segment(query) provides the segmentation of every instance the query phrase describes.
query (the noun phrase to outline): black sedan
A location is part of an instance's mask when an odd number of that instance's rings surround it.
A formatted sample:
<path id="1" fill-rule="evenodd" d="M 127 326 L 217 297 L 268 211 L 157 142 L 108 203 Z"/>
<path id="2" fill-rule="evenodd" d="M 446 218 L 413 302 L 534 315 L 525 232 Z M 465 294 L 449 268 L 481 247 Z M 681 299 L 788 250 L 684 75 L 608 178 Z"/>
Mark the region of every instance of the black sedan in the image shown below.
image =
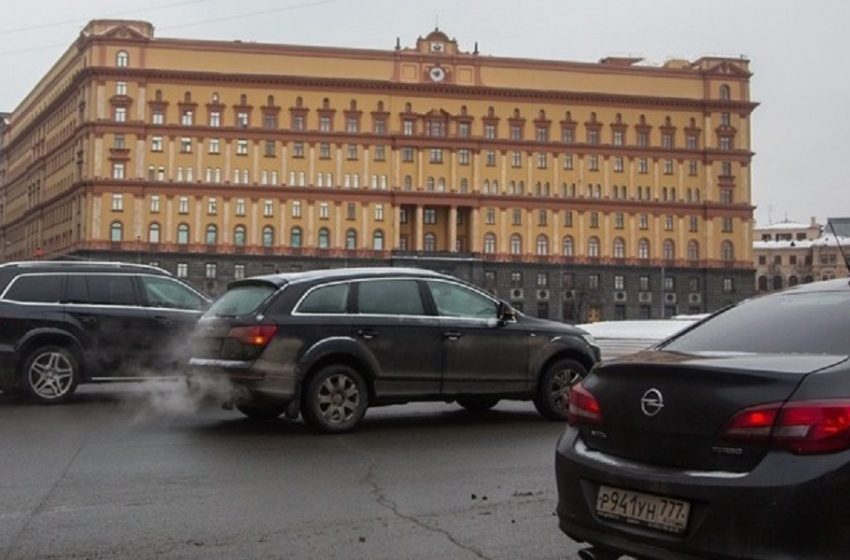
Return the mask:
<path id="1" fill-rule="evenodd" d="M 556 457 L 559 526 L 570 538 L 590 544 L 582 558 L 615 559 L 623 555 L 651 559 L 844 559 L 850 555 L 850 509 L 847 505 L 850 489 L 850 283 L 843 279 L 806 285 L 739 303 L 649 350 L 598 366 L 570 393 L 569 426 L 559 442 Z"/>

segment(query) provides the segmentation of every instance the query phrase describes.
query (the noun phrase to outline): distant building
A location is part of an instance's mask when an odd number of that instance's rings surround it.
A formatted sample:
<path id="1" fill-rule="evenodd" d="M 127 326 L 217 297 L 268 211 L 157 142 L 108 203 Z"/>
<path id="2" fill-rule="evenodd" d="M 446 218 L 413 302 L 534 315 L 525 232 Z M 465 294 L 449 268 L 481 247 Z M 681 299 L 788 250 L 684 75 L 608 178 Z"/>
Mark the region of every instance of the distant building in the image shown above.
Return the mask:
<path id="1" fill-rule="evenodd" d="M 637 58 L 611 57 L 592 63 L 482 56 L 436 29 L 409 45 L 384 50 L 159 38 L 147 21 L 93 21 L 18 106 L 4 135 L 5 205 L 0 260 L 73 256 L 155 263 L 215 294 L 234 278 L 270 272 L 359 265 L 420 266 L 454 274 L 479 285 L 534 316 L 573 321 L 637 318 L 712 311 L 752 294 L 751 113 L 749 60 L 710 56 L 650 66 Z"/>
<path id="2" fill-rule="evenodd" d="M 754 263 L 756 271 L 755 284 L 756 290 L 760 292 L 776 290 L 802 283 L 849 276 L 839 245 L 846 251 L 850 248 L 850 235 L 836 237 L 827 229 L 826 231 L 813 217 L 808 225 L 787 221 L 754 228 Z"/>
<path id="3" fill-rule="evenodd" d="M 841 237 L 850 237 L 850 217 L 843 217 L 839 218 L 828 218 L 825 230 L 828 233 L 833 233 L 833 229 L 835 234 Z"/>

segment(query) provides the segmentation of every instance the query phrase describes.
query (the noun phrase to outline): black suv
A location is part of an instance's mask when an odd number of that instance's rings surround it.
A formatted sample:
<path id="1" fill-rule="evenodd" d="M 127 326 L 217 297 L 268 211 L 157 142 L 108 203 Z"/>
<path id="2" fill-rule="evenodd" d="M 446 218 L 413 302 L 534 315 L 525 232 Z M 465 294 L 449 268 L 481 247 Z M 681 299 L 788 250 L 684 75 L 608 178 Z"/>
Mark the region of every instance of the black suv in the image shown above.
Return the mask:
<path id="1" fill-rule="evenodd" d="M 212 305 L 196 326 L 190 370 L 192 376 L 224 376 L 236 386 L 234 405 L 251 418 L 297 417 L 300 412 L 309 423 L 323 432 L 349 431 L 359 422 L 368 406 L 431 400 L 457 402 L 468 409 L 482 411 L 493 407 L 501 399 L 533 400 L 540 413 L 550 419 L 566 419 L 564 398 L 572 384 L 581 379 L 599 358 L 599 350 L 587 333 L 563 324 L 526 317 L 476 287 L 449 276 L 418 269 L 374 268 L 329 270 L 264 276 L 232 282 L 224 295 Z"/>
<path id="2" fill-rule="evenodd" d="M 30 398 L 43 403 L 54 403 L 66 400 L 73 394 L 78 383 L 95 380 L 111 380 L 142 376 L 150 372 L 177 372 L 174 367 L 185 362 L 185 347 L 177 346 L 182 337 L 184 341 L 209 303 L 208 299 L 161 269 L 143 265 L 78 261 L 34 261 L 0 265 L 0 387 L 5 391 L 20 389 Z"/>

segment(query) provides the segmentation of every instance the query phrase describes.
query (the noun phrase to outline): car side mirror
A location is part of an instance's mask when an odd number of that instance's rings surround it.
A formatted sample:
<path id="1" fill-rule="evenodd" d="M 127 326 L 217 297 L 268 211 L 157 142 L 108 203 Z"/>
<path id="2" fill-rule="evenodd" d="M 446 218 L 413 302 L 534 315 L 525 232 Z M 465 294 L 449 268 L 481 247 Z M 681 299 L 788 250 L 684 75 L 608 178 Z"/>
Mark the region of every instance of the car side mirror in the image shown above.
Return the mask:
<path id="1" fill-rule="evenodd" d="M 498 311 L 498 317 L 500 322 L 504 323 L 517 319 L 516 311 L 512 308 L 507 303 L 503 302 L 499 302 Z"/>

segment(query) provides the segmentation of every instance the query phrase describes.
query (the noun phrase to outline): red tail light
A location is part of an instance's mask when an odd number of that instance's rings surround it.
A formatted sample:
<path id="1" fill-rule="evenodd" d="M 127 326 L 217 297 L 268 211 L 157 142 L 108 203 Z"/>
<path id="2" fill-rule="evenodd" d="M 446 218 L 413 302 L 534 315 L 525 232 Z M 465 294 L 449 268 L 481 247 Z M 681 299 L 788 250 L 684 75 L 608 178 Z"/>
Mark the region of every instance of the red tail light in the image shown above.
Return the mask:
<path id="1" fill-rule="evenodd" d="M 724 429 L 724 436 L 730 439 L 771 442 L 775 447 L 786 449 L 796 454 L 813 454 L 830 453 L 850 449 L 850 400 L 819 400 L 791 402 L 784 404 L 777 403 L 746 409 L 735 415 Z"/>
<path id="2" fill-rule="evenodd" d="M 602 419 L 601 408 L 595 396 L 591 393 L 580 383 L 573 386 L 569 394 L 568 419 L 568 423 L 573 426 L 580 424 L 602 424 Z"/>
<path id="3" fill-rule="evenodd" d="M 258 325 L 254 326 L 233 327 L 229 332 L 227 336 L 248 345 L 263 347 L 267 345 L 275 335 L 278 329 L 277 325 Z"/>

